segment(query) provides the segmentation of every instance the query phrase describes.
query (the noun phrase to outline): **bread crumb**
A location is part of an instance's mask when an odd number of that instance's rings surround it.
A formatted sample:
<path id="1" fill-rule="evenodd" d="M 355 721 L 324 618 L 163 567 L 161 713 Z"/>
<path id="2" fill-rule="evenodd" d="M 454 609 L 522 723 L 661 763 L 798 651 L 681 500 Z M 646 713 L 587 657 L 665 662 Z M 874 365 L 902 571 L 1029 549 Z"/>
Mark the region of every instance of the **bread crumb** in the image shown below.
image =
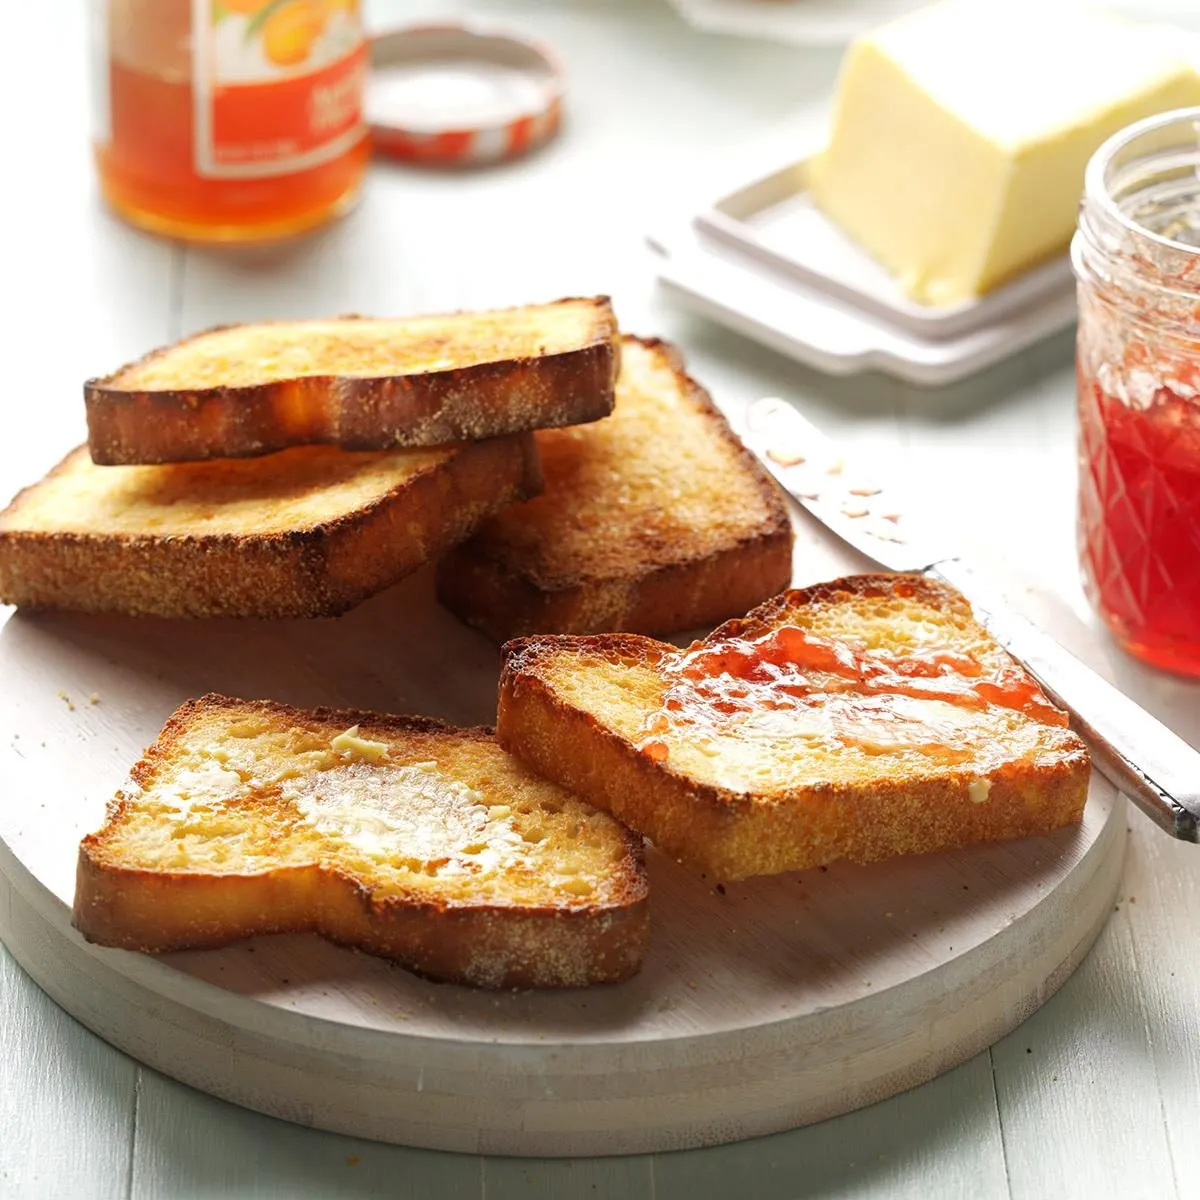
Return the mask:
<path id="1" fill-rule="evenodd" d="M 57 696 L 64 701 L 67 707 L 68 711 L 75 711 L 75 706 L 69 695 L 64 690 L 60 689 L 57 692 Z"/>
<path id="2" fill-rule="evenodd" d="M 97 705 L 101 702 L 98 693 L 93 692 L 88 697 L 88 703 L 93 706 Z"/>
<path id="3" fill-rule="evenodd" d="M 785 467 L 802 465 L 806 460 L 806 455 L 798 445 L 784 443 L 779 445 L 768 447 L 766 451 L 766 456 L 779 465 Z"/>
<path id="4" fill-rule="evenodd" d="M 697 984 L 695 980 L 689 980 L 687 985 L 689 989 L 696 990 Z"/>
<path id="5" fill-rule="evenodd" d="M 345 1160 L 348 1167 L 356 1167 L 361 1161 L 359 1157 L 355 1155 L 348 1155 Z"/>

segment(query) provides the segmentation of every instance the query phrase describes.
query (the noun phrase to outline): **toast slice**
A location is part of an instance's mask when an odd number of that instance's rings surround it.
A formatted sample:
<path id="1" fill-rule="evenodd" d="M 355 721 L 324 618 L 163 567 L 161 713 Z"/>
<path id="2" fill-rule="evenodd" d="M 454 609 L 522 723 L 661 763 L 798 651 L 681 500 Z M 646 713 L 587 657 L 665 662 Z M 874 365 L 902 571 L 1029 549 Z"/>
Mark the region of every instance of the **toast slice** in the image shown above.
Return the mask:
<path id="1" fill-rule="evenodd" d="M 452 728 L 431 720 L 336 709 L 299 710 L 285 705 L 210 695 L 179 707 L 111 803 L 103 828 L 80 843 L 73 923 L 93 943 L 151 952 L 220 946 L 251 935 L 311 930 L 339 943 L 391 958 L 428 978 L 492 987 L 562 987 L 621 980 L 637 972 L 648 938 L 648 907 L 641 839 L 560 788 L 531 774 L 500 748 L 488 730 Z"/>
<path id="2" fill-rule="evenodd" d="M 966 601 L 955 591 L 919 576 L 863 575 L 786 593 L 718 629 L 686 651 L 637 635 L 517 639 L 505 648 L 498 721 L 499 742 L 533 768 L 645 834 L 668 852 L 721 880 L 809 868 L 843 858 L 860 862 L 1042 833 L 1081 819 L 1090 774 L 1087 749 L 1026 672 L 977 624 Z"/>
<path id="3" fill-rule="evenodd" d="M 524 634 L 629 631 L 663 635 L 713 624 L 740 613 L 786 587 L 791 578 L 792 530 L 779 489 L 734 434 L 705 391 L 685 373 L 679 353 L 665 342 L 624 337 L 614 413 L 603 420 L 580 428 L 540 431 L 536 436 L 547 484 L 541 496 L 498 513 L 438 565 L 438 595 L 443 604 L 498 642 Z"/>
<path id="4" fill-rule="evenodd" d="M 595 420 L 611 412 L 619 356 L 615 320 L 608 298 L 597 297 L 503 310 L 386 320 L 357 317 L 264 323 L 216 328 L 156 351 L 106 377 L 85 383 L 89 446 L 94 462 L 112 465 L 254 456 L 302 444 L 330 444 L 353 450 L 436 445 Z"/>
<path id="5" fill-rule="evenodd" d="M 42 480 L 21 492 L 0 515 L 0 602 L 33 607 L 176 617 L 307 617 L 336 615 L 403 577 L 469 534 L 487 516 L 541 486 L 531 434 L 438 449 L 351 453 L 325 447 L 301 447 L 260 459 L 157 466 L 95 467 L 83 446 L 69 455 Z"/>

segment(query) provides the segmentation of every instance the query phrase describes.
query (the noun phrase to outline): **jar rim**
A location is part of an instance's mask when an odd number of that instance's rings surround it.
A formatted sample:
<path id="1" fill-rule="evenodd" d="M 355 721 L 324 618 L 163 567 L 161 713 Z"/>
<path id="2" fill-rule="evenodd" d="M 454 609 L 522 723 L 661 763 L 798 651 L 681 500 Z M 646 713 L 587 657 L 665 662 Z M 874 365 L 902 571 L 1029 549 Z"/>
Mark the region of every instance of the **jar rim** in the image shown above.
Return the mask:
<path id="1" fill-rule="evenodd" d="M 1163 247 L 1191 254 L 1200 254 L 1200 246 L 1167 237 L 1130 218 L 1117 201 L 1111 191 L 1109 173 L 1118 154 L 1143 137 L 1176 125 L 1192 124 L 1195 130 L 1197 160 L 1200 165 L 1200 105 L 1168 111 L 1139 120 L 1110 135 L 1095 152 L 1085 168 L 1084 195 L 1087 205 L 1095 204 L 1105 218 L 1136 237 L 1146 239 Z"/>

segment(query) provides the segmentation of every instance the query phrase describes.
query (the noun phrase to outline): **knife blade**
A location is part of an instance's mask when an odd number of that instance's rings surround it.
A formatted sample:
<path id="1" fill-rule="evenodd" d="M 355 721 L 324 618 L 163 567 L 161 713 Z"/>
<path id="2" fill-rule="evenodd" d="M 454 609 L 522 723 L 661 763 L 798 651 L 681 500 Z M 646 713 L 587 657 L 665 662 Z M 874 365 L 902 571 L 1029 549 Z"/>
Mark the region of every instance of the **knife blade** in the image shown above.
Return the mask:
<path id="1" fill-rule="evenodd" d="M 1094 766 L 1161 828 L 1181 841 L 1200 842 L 1200 753 L 1007 604 L 998 589 L 974 570 L 949 539 L 913 521 L 900 489 L 876 473 L 867 473 L 787 402 L 773 397 L 756 401 L 747 408 L 743 440 L 764 466 L 799 505 L 854 549 L 891 571 L 921 573 L 943 580 L 966 596 L 981 623 L 1025 667 L 1056 702 L 1071 714 L 1072 726 L 1088 744 Z"/>

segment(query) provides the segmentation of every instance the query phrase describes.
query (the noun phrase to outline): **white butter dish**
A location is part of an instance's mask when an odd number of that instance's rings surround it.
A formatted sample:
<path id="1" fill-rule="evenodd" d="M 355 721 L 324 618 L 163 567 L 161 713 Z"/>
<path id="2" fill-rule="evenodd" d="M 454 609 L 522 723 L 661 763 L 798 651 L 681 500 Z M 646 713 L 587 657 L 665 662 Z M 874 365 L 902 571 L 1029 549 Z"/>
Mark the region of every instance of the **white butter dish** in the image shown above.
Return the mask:
<path id="1" fill-rule="evenodd" d="M 944 307 L 920 304 L 907 296 L 886 269 L 864 251 L 815 205 L 808 188 L 809 171 L 815 152 L 785 164 L 721 194 L 693 219 L 699 233 L 738 250 L 768 270 L 788 275 L 926 338 L 945 338 L 960 335 L 1029 308 L 1044 299 L 1072 291 L 1073 279 L 1067 252 L 1034 267 L 979 298 Z"/>
<path id="2" fill-rule="evenodd" d="M 925 387 L 949 384 L 997 362 L 1073 323 L 1076 308 L 1073 289 L 1044 296 L 1026 308 L 1001 315 L 983 325 L 954 336 L 929 338 L 783 272 L 771 271 L 751 257 L 699 234 L 690 220 L 652 235 L 649 242 L 657 254 L 655 269 L 661 286 L 688 308 L 807 365 L 832 375 L 847 375 L 874 369 Z"/>
<path id="3" fill-rule="evenodd" d="M 1072 324 L 1075 316 L 1074 287 L 1066 254 L 1034 268 L 980 299 L 940 310 L 918 304 L 907 297 L 885 270 L 815 207 L 807 191 L 807 163 L 828 138 L 828 105 L 800 112 L 719 166 L 716 178 L 710 165 L 677 197 L 672 210 L 656 222 L 647 240 L 655 252 L 654 268 L 661 285 L 682 304 L 796 360 L 830 374 L 847 375 L 874 369 L 925 387 L 948 384 L 977 372 Z"/>

